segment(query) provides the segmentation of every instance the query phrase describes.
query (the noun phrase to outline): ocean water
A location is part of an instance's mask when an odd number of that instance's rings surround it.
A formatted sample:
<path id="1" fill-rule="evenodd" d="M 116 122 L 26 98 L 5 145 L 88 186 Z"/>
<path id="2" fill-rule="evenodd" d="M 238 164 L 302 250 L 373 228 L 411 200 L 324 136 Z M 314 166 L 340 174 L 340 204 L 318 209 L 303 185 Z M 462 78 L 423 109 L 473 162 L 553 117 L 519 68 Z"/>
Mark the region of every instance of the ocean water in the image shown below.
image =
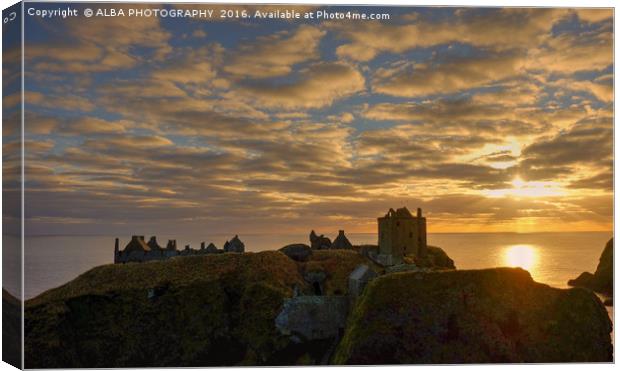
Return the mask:
<path id="1" fill-rule="evenodd" d="M 428 239 L 429 244 L 442 247 L 455 262 L 457 269 L 476 269 L 503 266 L 520 266 L 528 270 L 536 281 L 556 287 L 565 288 L 568 280 L 576 277 L 583 271 L 594 272 L 605 243 L 612 237 L 612 232 L 586 232 L 584 233 L 540 233 L 528 234 L 506 233 L 472 234 L 429 234 Z M 25 298 L 31 298 L 49 289 L 64 284 L 97 265 L 113 263 L 114 236 L 43 236 L 27 238 L 25 244 Z M 259 251 L 279 248 L 290 243 L 308 242 L 308 235 L 240 235 L 246 246 L 246 251 Z M 353 244 L 376 244 L 377 234 L 348 234 L 349 238 Z M 179 249 L 188 244 L 199 249 L 201 238 L 190 238 L 185 240 L 177 239 Z M 228 236 L 210 236 L 207 242 L 213 241 L 220 248 Z M 158 241 L 163 246 L 170 236 L 159 236 Z M 125 239 L 121 238 L 121 248 L 130 240 L 128 235 Z"/>

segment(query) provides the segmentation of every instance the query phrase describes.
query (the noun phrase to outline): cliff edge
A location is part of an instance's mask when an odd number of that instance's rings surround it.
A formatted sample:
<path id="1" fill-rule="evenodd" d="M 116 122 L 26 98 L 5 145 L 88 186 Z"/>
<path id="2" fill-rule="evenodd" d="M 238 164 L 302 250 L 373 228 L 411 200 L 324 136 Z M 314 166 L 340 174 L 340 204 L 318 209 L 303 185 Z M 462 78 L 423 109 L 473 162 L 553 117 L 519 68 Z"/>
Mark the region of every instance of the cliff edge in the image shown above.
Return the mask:
<path id="1" fill-rule="evenodd" d="M 613 294 L 613 238 L 607 242 L 599 259 L 599 263 L 594 274 L 588 272 L 584 272 L 575 279 L 568 281 L 568 285 L 571 286 L 585 287 L 597 292 L 612 296 Z"/>
<path id="2" fill-rule="evenodd" d="M 337 364 L 432 364 L 522 362 L 612 362 L 611 323 L 603 305 L 592 292 L 580 288 L 563 290 L 534 282 L 527 271 L 513 268 L 496 268 L 480 270 L 431 272 L 427 273 L 407 272 L 391 274 L 380 277 L 370 283 L 365 294 L 350 314 L 347 329 L 332 361 Z"/>

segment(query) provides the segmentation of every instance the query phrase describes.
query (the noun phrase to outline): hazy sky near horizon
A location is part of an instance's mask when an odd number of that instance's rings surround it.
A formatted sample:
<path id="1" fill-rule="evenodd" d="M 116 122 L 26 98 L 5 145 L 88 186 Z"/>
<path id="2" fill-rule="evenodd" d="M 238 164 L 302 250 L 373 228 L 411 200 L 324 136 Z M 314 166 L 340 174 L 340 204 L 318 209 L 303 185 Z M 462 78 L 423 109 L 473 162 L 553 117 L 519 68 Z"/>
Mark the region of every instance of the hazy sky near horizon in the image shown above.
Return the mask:
<path id="1" fill-rule="evenodd" d="M 424 208 L 430 232 L 611 230 L 613 219 L 612 158 L 613 114 L 613 10 L 470 8 L 331 8 L 391 14 L 388 21 L 211 20 L 105 17 L 45 20 L 27 16 L 25 50 L 27 234 L 109 233 L 130 234 L 301 232 L 315 228 L 319 233 L 376 231 L 376 219 L 392 207 Z M 55 8 L 63 4 L 43 4 L 36 8 Z M 224 6 L 190 5 L 186 7 L 231 8 Z"/>

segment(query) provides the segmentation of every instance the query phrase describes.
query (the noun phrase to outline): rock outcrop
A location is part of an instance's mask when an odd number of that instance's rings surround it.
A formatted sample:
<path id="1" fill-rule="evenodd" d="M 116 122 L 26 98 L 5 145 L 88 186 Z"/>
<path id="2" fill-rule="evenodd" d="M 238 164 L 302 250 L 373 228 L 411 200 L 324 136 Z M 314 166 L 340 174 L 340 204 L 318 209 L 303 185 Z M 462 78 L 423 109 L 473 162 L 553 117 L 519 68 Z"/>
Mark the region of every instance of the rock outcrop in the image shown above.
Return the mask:
<path id="1" fill-rule="evenodd" d="M 6 362 L 19 369 L 21 369 L 21 332 L 22 334 L 21 327 L 22 323 L 21 318 L 21 304 L 19 300 L 4 289 L 2 289 L 2 361 Z"/>
<path id="2" fill-rule="evenodd" d="M 314 251 L 308 262 L 299 263 L 300 270 L 308 283 L 315 287 L 316 293 L 316 283 L 319 283 L 319 287 L 322 295 L 347 295 L 349 286 L 349 276 L 360 264 L 365 264 L 375 271 L 381 271 L 379 267 L 371 261 L 352 250 L 320 250 Z"/>
<path id="3" fill-rule="evenodd" d="M 286 300 L 281 311 L 275 321 L 275 325 L 282 334 L 290 336 L 293 341 L 298 343 L 310 340 L 319 340 L 332 338 L 336 338 L 346 325 L 348 306 L 348 298 L 345 296 L 299 296 Z"/>
<path id="4" fill-rule="evenodd" d="M 348 277 L 358 264 L 373 264 L 353 251 L 343 250 L 313 251 L 307 261 L 298 262 L 277 251 L 268 251 L 257 253 L 199 255 L 140 264 L 118 264 L 96 267 L 63 286 L 48 291 L 26 302 L 25 315 L 26 367 L 32 368 L 153 367 L 178 366 L 277 365 L 317 364 L 326 362 L 326 355 L 333 353 L 335 338 L 322 338 L 334 335 L 333 329 L 343 328 L 344 318 L 328 319 L 323 325 L 305 327 L 302 308 L 311 309 L 322 302 L 332 303 L 336 313 L 342 314 L 348 288 Z M 298 302 L 308 301 L 289 313 L 289 319 L 281 318 L 282 330 L 298 331 L 300 324 L 314 334 L 309 337 L 282 334 L 276 326 L 276 319 L 290 298 L 315 295 L 314 283 L 320 286 L 323 299 L 297 299 Z M 340 299 L 328 299 L 334 295 L 340 295 Z"/>
<path id="5" fill-rule="evenodd" d="M 568 285 L 573 286 L 585 287 L 597 292 L 609 295 L 613 295 L 613 237 L 606 244 L 599 260 L 599 263 L 594 274 L 587 272 L 583 272 L 580 276 L 575 279 L 568 281 Z"/>
<path id="6" fill-rule="evenodd" d="M 534 282 L 528 272 L 517 268 L 497 268 L 483 270 L 431 272 L 427 273 L 407 272 L 384 275 L 371 282 L 350 316 L 345 334 L 332 361 L 338 364 L 430 364 L 522 362 L 612 362 L 611 323 L 603 305 L 592 292 L 582 289 L 558 289 Z"/>
<path id="7" fill-rule="evenodd" d="M 273 323 L 286 298 L 293 297 L 293 287 L 299 287 L 303 291 L 310 291 L 298 270 L 297 263 L 279 252 L 271 251 L 252 254 L 216 254 L 150 262 L 149 264 L 109 265 L 94 268 L 65 285 L 48 291 L 26 302 L 25 315 L 25 355 L 27 368 L 83 368 L 192 366 L 257 365 L 295 364 L 306 351 L 278 332 Z"/>
<path id="8" fill-rule="evenodd" d="M 312 250 L 310 246 L 303 244 L 291 244 L 286 246 L 285 246 L 279 250 L 290 258 L 296 261 L 302 262 L 307 261 L 312 254 Z"/>
<path id="9" fill-rule="evenodd" d="M 362 293 L 367 284 L 372 280 L 377 277 L 377 273 L 364 264 L 357 267 L 349 276 L 349 286 L 348 295 L 353 299 L 359 297 Z"/>
<path id="10" fill-rule="evenodd" d="M 422 267 L 440 269 L 456 269 L 454 262 L 445 252 L 444 250 L 438 247 L 432 246 L 427 246 L 424 256 L 417 256 L 413 259 L 417 267 Z M 407 260 L 407 257 L 404 259 Z"/>
<path id="11" fill-rule="evenodd" d="M 256 365 L 284 365 L 323 364 L 330 361 L 343 364 L 610 361 L 612 352 L 610 335 L 611 325 L 604 307 L 591 291 L 579 288 L 562 290 L 535 283 L 527 272 L 519 269 L 504 268 L 475 271 L 435 270 L 431 268 L 381 275 L 385 269 L 353 250 L 312 250 L 306 259 L 295 260 L 277 250 L 257 253 L 199 255 L 140 264 L 116 264 L 97 267 L 66 284 L 27 301 L 25 305 L 25 355 L 27 368 L 83 368 Z M 445 265 L 452 261 L 438 258 Z"/>

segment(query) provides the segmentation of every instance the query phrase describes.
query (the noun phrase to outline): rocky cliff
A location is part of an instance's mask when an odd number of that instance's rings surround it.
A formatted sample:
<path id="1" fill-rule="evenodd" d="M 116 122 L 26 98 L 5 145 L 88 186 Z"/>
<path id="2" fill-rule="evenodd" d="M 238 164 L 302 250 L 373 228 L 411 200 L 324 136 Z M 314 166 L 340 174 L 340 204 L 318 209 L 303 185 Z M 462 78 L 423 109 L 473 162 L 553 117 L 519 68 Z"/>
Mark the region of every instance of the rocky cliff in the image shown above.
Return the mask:
<path id="1" fill-rule="evenodd" d="M 600 258 L 599 263 L 594 274 L 587 272 L 583 272 L 580 276 L 575 279 L 568 281 L 568 285 L 573 286 L 585 287 L 598 292 L 608 295 L 613 295 L 613 238 L 606 243 Z"/>
<path id="2" fill-rule="evenodd" d="M 70 282 L 26 302 L 26 364 L 28 368 L 51 367 L 69 368 L 76 367 L 196 366 L 314 364 L 324 358 L 326 348 L 332 346 L 333 339 L 306 342 L 301 344 L 281 335 L 276 329 L 275 320 L 282 308 L 285 299 L 293 296 L 295 291 L 301 295 L 315 295 L 314 282 L 324 295 L 346 295 L 348 290 L 348 275 L 361 263 L 371 263 L 365 258 L 349 250 L 316 251 L 302 262 L 298 262 L 277 251 L 173 258 L 167 261 L 110 265 L 94 268 Z"/>
<path id="3" fill-rule="evenodd" d="M 21 346 L 22 342 L 21 329 L 21 304 L 19 300 L 4 289 L 2 289 L 2 360 L 17 368 L 21 368 Z"/>
<path id="4" fill-rule="evenodd" d="M 255 254 L 223 254 L 210 256 L 174 258 L 168 261 L 120 265 L 109 265 L 95 268 L 67 284 L 26 302 L 26 366 L 30 368 L 51 367 L 69 368 L 74 367 L 200 366 L 221 365 L 295 363 L 288 355 L 294 354 L 287 338 L 280 336 L 273 324 L 284 298 L 292 296 L 294 285 L 304 290 L 307 286 L 300 275 L 295 262 L 279 252 L 264 252 Z"/>
<path id="5" fill-rule="evenodd" d="M 608 362 L 612 360 L 611 323 L 601 301 L 590 291 L 579 289 L 561 290 L 534 282 L 527 271 L 512 268 L 420 273 L 407 272 L 385 275 L 372 281 L 350 316 L 347 329 L 334 358 L 336 364 L 399 364 L 515 362 Z"/>
<path id="6" fill-rule="evenodd" d="M 599 300 L 589 291 L 581 289 L 562 290 L 535 283 L 526 271 L 514 269 L 494 269 L 482 271 L 429 271 L 386 274 L 370 282 L 356 301 L 347 299 L 350 273 L 362 263 L 379 273 L 384 273 L 367 258 L 351 250 L 319 250 L 297 261 L 278 251 L 184 257 L 162 261 L 97 267 L 66 284 L 27 301 L 25 307 L 25 340 L 26 368 L 36 368 L 263 365 L 293 365 L 326 363 L 337 348 L 335 361 L 339 363 L 377 363 L 603 361 L 611 358 L 610 322 Z M 355 305 L 348 319 L 338 322 L 336 331 L 325 331 L 325 338 L 319 334 L 295 334 L 297 311 L 289 311 L 287 321 L 276 321 L 289 298 L 317 294 L 342 299 Z M 346 334 L 340 343 L 341 329 L 346 323 Z"/>

